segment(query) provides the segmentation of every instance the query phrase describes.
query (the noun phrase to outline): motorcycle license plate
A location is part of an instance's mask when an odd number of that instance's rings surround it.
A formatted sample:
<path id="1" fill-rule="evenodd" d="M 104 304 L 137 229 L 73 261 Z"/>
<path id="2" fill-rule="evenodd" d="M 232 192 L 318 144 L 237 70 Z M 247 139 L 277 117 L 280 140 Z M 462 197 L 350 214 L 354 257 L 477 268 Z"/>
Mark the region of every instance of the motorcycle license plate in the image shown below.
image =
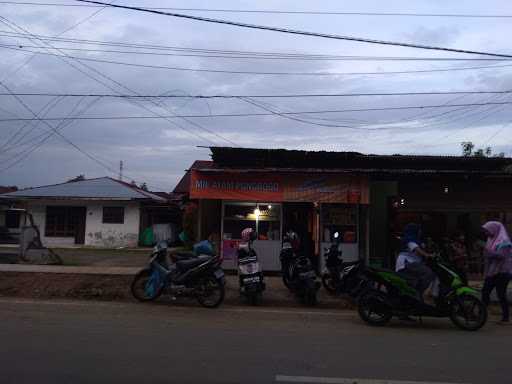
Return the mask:
<path id="1" fill-rule="evenodd" d="M 260 277 L 258 276 L 253 277 L 243 278 L 243 282 L 244 284 L 255 283 L 259 283 L 260 281 Z"/>
<path id="2" fill-rule="evenodd" d="M 299 275 L 303 278 L 315 278 L 316 276 L 315 272 L 313 271 L 307 271 L 309 272 L 302 273 Z"/>
<path id="3" fill-rule="evenodd" d="M 214 276 L 218 279 L 220 279 L 224 277 L 225 275 L 224 271 L 220 269 L 218 269 L 214 272 Z"/>

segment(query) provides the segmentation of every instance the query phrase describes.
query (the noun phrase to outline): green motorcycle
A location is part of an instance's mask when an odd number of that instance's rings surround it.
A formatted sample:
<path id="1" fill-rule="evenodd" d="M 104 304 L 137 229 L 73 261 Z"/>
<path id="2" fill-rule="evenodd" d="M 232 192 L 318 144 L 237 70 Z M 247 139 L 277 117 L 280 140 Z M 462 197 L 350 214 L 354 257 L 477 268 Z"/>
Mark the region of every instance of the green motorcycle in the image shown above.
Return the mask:
<path id="1" fill-rule="evenodd" d="M 467 281 L 460 276 L 452 267 L 438 255 L 426 262 L 437 277 L 435 283 L 438 292 L 433 305 L 425 303 L 411 281 L 399 273 L 383 269 L 367 267 L 361 272 L 364 288 L 358 299 L 358 311 L 361 318 L 370 325 L 379 326 L 387 324 L 393 316 L 402 317 L 416 316 L 420 317 L 449 317 L 456 326 L 464 330 L 475 331 L 484 326 L 487 320 L 487 308 L 480 299 L 477 291 L 467 285 Z"/>

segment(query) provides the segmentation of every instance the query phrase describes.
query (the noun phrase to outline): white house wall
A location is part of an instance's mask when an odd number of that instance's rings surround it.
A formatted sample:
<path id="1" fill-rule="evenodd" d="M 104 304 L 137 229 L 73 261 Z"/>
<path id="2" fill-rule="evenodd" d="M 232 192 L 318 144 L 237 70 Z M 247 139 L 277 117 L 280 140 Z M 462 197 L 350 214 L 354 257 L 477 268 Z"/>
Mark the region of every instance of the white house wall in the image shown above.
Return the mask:
<path id="1" fill-rule="evenodd" d="M 47 246 L 70 246 L 75 244 L 75 237 L 46 237 L 45 232 L 46 210 L 46 206 L 67 206 L 86 207 L 85 245 L 100 247 L 136 247 L 138 243 L 140 220 L 140 204 L 135 202 L 95 201 L 52 201 L 47 201 L 27 202 L 27 209 L 32 213 L 35 224 L 39 227 L 43 244 Z M 125 215 L 123 224 L 106 224 L 102 223 L 103 215 L 103 206 L 125 206 Z"/>
<path id="2" fill-rule="evenodd" d="M 87 205 L 87 212 L 85 238 L 85 245 L 104 247 L 136 247 L 138 243 L 140 220 L 140 207 L 138 203 L 129 203 L 121 204 L 113 202 L 107 203 L 96 203 Z M 106 224 L 102 223 L 103 215 L 103 206 L 122 206 L 122 204 L 125 208 L 124 224 Z"/>

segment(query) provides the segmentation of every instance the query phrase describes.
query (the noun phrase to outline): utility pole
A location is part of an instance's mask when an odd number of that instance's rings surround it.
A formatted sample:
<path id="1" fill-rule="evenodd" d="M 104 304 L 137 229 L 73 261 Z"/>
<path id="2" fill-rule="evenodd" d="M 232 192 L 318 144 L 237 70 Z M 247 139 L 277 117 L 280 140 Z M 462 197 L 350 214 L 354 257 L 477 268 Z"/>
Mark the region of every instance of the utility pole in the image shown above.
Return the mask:
<path id="1" fill-rule="evenodd" d="M 123 162 L 121 159 L 119 166 L 119 180 L 123 181 Z"/>

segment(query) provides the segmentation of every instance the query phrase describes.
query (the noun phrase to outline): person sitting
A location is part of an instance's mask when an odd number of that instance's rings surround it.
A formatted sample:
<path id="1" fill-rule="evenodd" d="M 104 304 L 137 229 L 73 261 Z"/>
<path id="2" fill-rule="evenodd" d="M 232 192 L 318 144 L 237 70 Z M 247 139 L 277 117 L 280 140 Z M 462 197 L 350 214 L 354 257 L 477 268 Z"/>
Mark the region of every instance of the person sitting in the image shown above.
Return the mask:
<path id="1" fill-rule="evenodd" d="M 421 232 L 420 226 L 414 223 L 406 224 L 401 241 L 401 250 L 396 262 L 395 270 L 411 284 L 419 293 L 422 300 L 423 294 L 433 281 L 435 276 L 433 272 L 425 263 L 425 259 L 434 256 L 427 252 L 420 246 Z"/>

